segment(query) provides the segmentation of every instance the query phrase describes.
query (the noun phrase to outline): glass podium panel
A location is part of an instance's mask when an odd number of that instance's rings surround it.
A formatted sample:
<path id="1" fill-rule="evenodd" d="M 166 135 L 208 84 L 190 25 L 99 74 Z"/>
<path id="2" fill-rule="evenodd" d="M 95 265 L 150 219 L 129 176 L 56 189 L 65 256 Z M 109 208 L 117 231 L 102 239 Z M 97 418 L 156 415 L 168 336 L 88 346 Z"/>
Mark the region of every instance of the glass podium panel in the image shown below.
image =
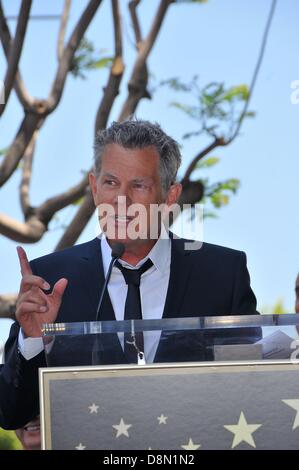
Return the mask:
<path id="1" fill-rule="evenodd" d="M 135 334 L 142 331 L 144 340 L 144 351 L 136 351 L 136 363 L 142 365 L 154 363 L 191 362 L 210 362 L 275 361 L 286 360 L 296 362 L 299 355 L 299 314 L 283 314 L 281 315 L 257 315 L 169 318 L 157 320 L 111 321 L 44 324 L 43 329 L 43 339 L 48 367 L 129 364 L 124 352 L 125 333 L 127 338 L 130 333 L 130 340 L 134 342 Z"/>

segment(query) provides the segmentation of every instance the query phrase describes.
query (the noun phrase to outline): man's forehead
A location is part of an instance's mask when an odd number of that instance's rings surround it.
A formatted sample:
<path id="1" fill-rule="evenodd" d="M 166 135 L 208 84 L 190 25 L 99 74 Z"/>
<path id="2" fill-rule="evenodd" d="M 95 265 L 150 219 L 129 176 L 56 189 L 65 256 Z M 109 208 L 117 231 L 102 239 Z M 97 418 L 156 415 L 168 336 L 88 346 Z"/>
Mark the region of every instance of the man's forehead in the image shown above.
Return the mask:
<path id="1" fill-rule="evenodd" d="M 159 156 L 155 148 L 151 147 L 128 149 L 115 144 L 109 144 L 110 147 L 115 146 L 109 150 L 108 145 L 102 154 L 101 170 L 101 174 L 108 174 L 112 176 L 121 177 L 129 172 L 132 174 L 132 178 L 136 178 L 155 177 L 159 169 Z"/>
<path id="2" fill-rule="evenodd" d="M 131 158 L 135 160 L 137 159 L 141 161 L 153 162 L 154 164 L 159 161 L 159 154 L 156 148 L 152 146 L 141 148 L 137 147 L 131 148 L 124 147 L 117 144 L 109 144 L 103 149 L 102 160 L 104 161 L 108 161 L 112 159 L 124 159 L 128 160 Z"/>

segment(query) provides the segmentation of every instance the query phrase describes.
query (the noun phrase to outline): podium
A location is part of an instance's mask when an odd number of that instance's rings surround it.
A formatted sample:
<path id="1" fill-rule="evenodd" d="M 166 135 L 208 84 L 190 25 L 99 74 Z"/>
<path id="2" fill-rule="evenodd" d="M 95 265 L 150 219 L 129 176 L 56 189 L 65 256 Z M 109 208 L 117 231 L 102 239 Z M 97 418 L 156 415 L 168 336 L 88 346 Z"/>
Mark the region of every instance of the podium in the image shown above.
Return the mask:
<path id="1" fill-rule="evenodd" d="M 242 449 L 299 449 L 299 315 L 282 315 L 234 316 L 103 322 L 54 324 L 44 325 L 43 337 L 48 367 L 39 370 L 42 440 L 43 449 L 168 450 Z M 145 359 L 135 364 L 127 364 L 123 350 L 124 332 L 133 335 L 137 332 L 144 332 Z"/>

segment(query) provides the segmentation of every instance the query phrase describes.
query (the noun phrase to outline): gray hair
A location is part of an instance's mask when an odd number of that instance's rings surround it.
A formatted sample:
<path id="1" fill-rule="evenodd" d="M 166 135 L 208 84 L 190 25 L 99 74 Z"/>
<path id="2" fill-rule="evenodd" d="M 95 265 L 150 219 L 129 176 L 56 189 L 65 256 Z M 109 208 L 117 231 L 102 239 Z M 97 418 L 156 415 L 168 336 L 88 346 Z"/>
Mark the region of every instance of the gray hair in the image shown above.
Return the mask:
<path id="1" fill-rule="evenodd" d="M 113 122 L 109 128 L 105 129 L 99 130 L 96 136 L 94 146 L 94 164 L 96 177 L 100 174 L 101 168 L 101 160 L 106 146 L 110 144 L 117 144 L 128 149 L 141 149 L 152 146 L 156 148 L 160 158 L 160 162 L 159 169 L 162 187 L 164 191 L 168 191 L 169 188 L 175 181 L 178 169 L 181 163 L 181 156 L 179 146 L 177 142 L 163 131 L 159 124 L 150 122 L 145 120 L 139 120 L 135 119 L 122 122 Z"/>

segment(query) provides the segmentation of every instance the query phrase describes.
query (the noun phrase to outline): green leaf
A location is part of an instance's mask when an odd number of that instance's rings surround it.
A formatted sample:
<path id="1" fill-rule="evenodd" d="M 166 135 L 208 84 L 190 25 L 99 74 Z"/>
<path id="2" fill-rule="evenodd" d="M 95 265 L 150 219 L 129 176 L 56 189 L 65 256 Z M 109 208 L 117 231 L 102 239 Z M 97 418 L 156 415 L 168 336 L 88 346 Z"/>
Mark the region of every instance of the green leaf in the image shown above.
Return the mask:
<path id="1" fill-rule="evenodd" d="M 110 66 L 113 61 L 113 57 L 104 57 L 99 60 L 92 63 L 89 68 L 93 68 L 97 69 L 104 68 Z"/>
<path id="2" fill-rule="evenodd" d="M 187 105 L 177 102 L 171 102 L 169 106 L 174 107 L 182 111 L 188 115 L 189 116 L 196 119 L 198 118 L 198 108 L 194 106 L 191 106 Z"/>
<path id="3" fill-rule="evenodd" d="M 72 205 L 77 206 L 81 205 L 83 201 L 84 197 L 82 197 L 78 199 L 72 203 Z"/>
<path id="4" fill-rule="evenodd" d="M 199 161 L 196 165 L 196 169 L 210 168 L 211 167 L 217 164 L 220 160 L 218 157 L 210 157 Z"/>
<path id="5" fill-rule="evenodd" d="M 264 314 L 283 314 L 287 313 L 287 311 L 284 305 L 283 299 L 279 298 L 275 303 L 273 306 L 265 305 L 261 307 L 260 311 Z"/>
<path id="6" fill-rule="evenodd" d="M 172 89 L 176 91 L 181 91 L 186 92 L 191 91 L 191 86 L 180 81 L 180 79 L 176 77 L 174 77 L 160 82 L 160 86 L 168 86 Z"/>
<path id="7" fill-rule="evenodd" d="M 234 193 L 236 193 L 240 186 L 240 180 L 239 180 L 235 178 L 231 178 L 231 179 L 225 181 L 221 183 L 220 188 L 222 190 L 228 190 Z"/>
<path id="8" fill-rule="evenodd" d="M 110 56 L 101 57 L 102 53 L 106 50 L 102 49 L 100 52 L 96 52 L 93 43 L 87 39 L 83 38 L 80 43 L 79 47 L 76 51 L 70 66 L 70 71 L 75 78 L 80 77 L 78 78 L 86 79 L 85 71 L 98 69 L 109 66 L 113 60 Z"/>
<path id="9" fill-rule="evenodd" d="M 224 101 L 229 101 L 229 102 L 236 98 L 245 101 L 247 101 L 249 97 L 249 89 L 247 85 L 243 84 L 235 86 L 234 86 L 228 89 L 221 99 Z"/>
<path id="10" fill-rule="evenodd" d="M 256 113 L 253 111 L 250 111 L 246 112 L 244 116 L 247 117 L 252 118 L 256 116 Z"/>
<path id="11" fill-rule="evenodd" d="M 210 94 L 203 93 L 202 96 L 202 103 L 206 106 L 211 106 L 213 105 L 215 100 L 214 101 L 214 96 L 212 95 L 208 95 Z"/>
<path id="12" fill-rule="evenodd" d="M 217 192 L 211 196 L 211 201 L 214 206 L 218 208 L 228 204 L 229 200 L 229 196 L 220 192 Z"/>
<path id="13" fill-rule="evenodd" d="M 204 209 L 204 215 L 203 213 L 204 218 L 210 218 L 217 219 L 218 217 L 214 212 L 210 211 L 205 211 Z"/>
<path id="14" fill-rule="evenodd" d="M 211 187 L 207 188 L 206 193 L 209 197 L 213 197 L 212 196 L 217 193 L 221 193 L 224 191 L 229 191 L 235 194 L 237 194 L 236 193 L 240 186 L 240 181 L 237 179 L 232 178 L 223 182 L 219 182 Z"/>

